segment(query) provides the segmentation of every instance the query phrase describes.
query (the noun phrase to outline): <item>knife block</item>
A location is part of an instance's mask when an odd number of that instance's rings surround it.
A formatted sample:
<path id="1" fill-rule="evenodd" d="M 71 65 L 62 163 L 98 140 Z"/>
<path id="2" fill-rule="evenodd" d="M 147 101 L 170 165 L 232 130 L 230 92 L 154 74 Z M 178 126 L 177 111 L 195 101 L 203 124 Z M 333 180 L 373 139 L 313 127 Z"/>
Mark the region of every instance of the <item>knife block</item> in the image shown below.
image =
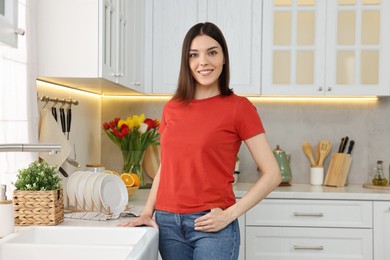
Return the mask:
<path id="1" fill-rule="evenodd" d="M 352 156 L 350 154 L 340 153 L 334 153 L 333 155 L 325 178 L 324 185 L 329 186 L 333 186 L 340 187 L 345 186 L 352 160 Z"/>

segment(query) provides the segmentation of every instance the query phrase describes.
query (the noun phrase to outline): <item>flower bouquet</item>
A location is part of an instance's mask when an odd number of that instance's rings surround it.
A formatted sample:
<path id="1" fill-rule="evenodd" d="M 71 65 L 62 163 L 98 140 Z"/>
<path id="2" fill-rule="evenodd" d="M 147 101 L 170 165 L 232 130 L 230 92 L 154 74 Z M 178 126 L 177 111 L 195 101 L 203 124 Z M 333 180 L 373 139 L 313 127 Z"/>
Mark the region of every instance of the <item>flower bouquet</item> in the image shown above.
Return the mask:
<path id="1" fill-rule="evenodd" d="M 145 151 L 148 146 L 159 143 L 158 140 L 159 136 L 158 129 L 160 124 L 159 120 L 155 119 L 145 118 L 144 114 L 138 115 L 134 115 L 126 119 L 116 118 L 112 121 L 103 123 L 104 130 L 107 135 L 121 150 L 124 163 L 122 173 L 134 173 L 138 175 L 140 180 L 140 188 L 145 187 L 146 186 L 143 172 L 142 162 Z"/>

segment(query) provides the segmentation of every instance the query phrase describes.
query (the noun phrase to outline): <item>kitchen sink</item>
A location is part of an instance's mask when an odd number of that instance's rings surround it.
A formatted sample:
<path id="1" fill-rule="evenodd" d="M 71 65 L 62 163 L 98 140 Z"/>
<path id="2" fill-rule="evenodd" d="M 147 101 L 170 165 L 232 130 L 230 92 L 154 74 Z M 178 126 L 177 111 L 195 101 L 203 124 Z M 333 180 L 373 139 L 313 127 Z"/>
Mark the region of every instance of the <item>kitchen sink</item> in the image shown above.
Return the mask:
<path id="1" fill-rule="evenodd" d="M 24 232 L 11 234 L 0 240 L 0 259 L 5 260 L 21 259 L 38 260 L 54 259 L 59 260 L 81 259 L 108 260 L 106 259 L 119 260 L 150 260 L 158 258 L 158 230 L 150 227 L 65 227 L 58 226 L 54 227 L 46 227 L 34 227 Z"/>

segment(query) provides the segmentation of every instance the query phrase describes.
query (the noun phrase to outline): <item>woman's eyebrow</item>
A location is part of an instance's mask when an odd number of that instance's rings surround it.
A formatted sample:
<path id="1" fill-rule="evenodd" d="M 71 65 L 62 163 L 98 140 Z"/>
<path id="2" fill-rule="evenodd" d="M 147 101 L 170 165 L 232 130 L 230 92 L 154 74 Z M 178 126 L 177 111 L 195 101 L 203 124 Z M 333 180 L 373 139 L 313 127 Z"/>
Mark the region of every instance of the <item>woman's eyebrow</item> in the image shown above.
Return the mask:
<path id="1" fill-rule="evenodd" d="M 216 49 L 219 47 L 217 46 L 213 46 L 209 48 L 208 47 L 207 51 L 214 50 L 212 49 Z M 195 49 L 190 49 L 189 52 L 199 52 L 199 50 Z"/>

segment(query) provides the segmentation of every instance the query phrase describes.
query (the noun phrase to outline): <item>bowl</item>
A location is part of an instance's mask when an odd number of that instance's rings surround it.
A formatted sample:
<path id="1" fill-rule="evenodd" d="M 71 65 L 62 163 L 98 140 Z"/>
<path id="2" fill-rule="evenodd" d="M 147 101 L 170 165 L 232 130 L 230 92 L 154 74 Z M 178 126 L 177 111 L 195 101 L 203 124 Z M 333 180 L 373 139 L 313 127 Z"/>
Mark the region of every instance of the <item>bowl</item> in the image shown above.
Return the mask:
<path id="1" fill-rule="evenodd" d="M 128 193 L 128 197 L 129 201 L 130 199 L 135 193 L 139 188 L 139 186 L 126 186 Z"/>

